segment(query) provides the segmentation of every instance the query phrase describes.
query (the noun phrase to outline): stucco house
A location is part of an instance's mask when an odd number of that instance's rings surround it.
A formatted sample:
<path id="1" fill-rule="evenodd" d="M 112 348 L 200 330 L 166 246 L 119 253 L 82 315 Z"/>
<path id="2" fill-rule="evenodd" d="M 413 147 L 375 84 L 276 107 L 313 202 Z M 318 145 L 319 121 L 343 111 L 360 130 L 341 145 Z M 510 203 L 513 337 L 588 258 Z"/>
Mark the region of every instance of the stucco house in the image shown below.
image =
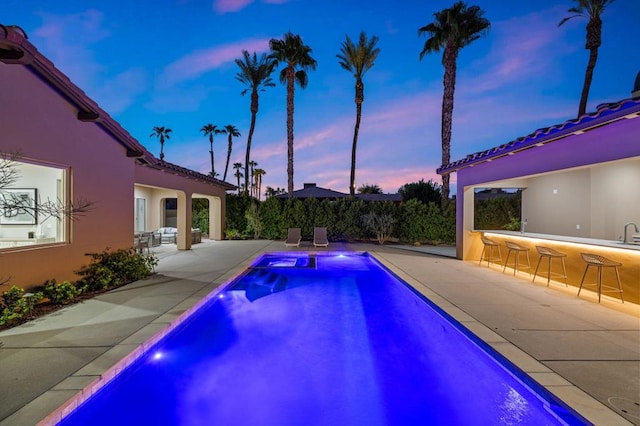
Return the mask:
<path id="1" fill-rule="evenodd" d="M 191 208 L 194 197 L 209 199 L 210 221 L 210 238 L 222 239 L 225 222 L 225 192 L 235 186 L 179 166 L 158 160 L 33 46 L 19 27 L 0 25 L 0 154 L 17 155 L 10 169 L 17 172 L 17 181 L 0 188 L 2 197 L 21 197 L 34 204 L 60 200 L 64 204 L 86 201 L 92 203 L 89 211 L 77 217 L 58 218 L 41 215 L 26 215 L 16 211 L 0 211 L 0 276 L 3 282 L 0 291 L 13 284 L 26 288 L 53 278 L 59 280 L 76 279 L 75 271 L 89 260 L 86 254 L 105 250 L 132 247 L 134 231 L 150 231 L 165 225 L 166 217 L 164 209 L 166 199 L 177 198 L 177 249 L 191 248 Z"/>
<path id="2" fill-rule="evenodd" d="M 436 171 L 442 175 L 456 173 L 457 181 L 456 203 L 457 219 L 456 239 L 457 257 L 466 260 L 479 260 L 483 246 L 479 236 L 488 234 L 503 244 L 506 239 L 517 241 L 529 248 L 534 263 L 536 259 L 536 245 L 549 246 L 568 254 L 567 262 L 570 285 L 578 285 L 586 266 L 579 253 L 585 252 L 596 253 L 624 264 L 620 269 L 626 300 L 640 301 L 640 245 L 622 244 L 620 240 L 626 230 L 628 234 L 633 232 L 633 224 L 640 226 L 640 92 L 633 91 L 632 98 L 597 106 L 596 111 L 566 122 L 537 130 L 528 135 L 442 166 Z M 522 232 L 478 230 L 474 228 L 474 193 L 487 188 L 506 188 L 522 190 Z"/>

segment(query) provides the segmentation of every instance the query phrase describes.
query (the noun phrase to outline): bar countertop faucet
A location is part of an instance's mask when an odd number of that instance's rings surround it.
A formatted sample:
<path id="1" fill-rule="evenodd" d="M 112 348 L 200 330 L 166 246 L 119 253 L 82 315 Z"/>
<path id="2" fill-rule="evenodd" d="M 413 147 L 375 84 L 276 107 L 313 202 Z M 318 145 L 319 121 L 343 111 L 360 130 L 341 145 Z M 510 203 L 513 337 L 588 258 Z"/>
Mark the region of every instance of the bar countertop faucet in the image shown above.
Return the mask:
<path id="1" fill-rule="evenodd" d="M 625 223 L 624 230 L 623 235 L 624 235 L 623 239 L 623 243 L 625 243 L 626 244 L 631 242 L 628 238 L 627 231 L 629 226 L 633 226 L 635 230 L 636 233 L 639 233 L 640 231 L 637 224 L 633 223 L 634 222 L 630 222 L 626 224 Z"/>

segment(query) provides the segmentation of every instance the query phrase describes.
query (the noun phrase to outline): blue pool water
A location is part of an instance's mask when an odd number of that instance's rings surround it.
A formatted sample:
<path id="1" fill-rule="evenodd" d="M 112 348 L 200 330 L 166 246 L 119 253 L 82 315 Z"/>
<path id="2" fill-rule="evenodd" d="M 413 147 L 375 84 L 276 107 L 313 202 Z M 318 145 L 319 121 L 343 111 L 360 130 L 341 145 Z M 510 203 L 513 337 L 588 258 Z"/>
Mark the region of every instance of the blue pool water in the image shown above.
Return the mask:
<path id="1" fill-rule="evenodd" d="M 587 422 L 508 363 L 489 355 L 485 346 L 367 254 L 352 253 L 337 255 L 272 254 L 261 257 L 242 275 L 219 291 L 210 301 L 61 422 L 65 425 L 299 425 L 528 425 L 583 424 Z"/>

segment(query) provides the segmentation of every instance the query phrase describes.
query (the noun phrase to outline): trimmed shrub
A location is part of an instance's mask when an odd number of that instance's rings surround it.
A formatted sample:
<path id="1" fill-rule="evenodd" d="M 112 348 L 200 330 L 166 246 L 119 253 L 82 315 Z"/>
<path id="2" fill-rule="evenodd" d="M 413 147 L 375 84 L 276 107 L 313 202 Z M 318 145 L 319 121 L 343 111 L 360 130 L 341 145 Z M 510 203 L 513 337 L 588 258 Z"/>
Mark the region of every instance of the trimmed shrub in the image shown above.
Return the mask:
<path id="1" fill-rule="evenodd" d="M 237 239 L 241 238 L 241 234 L 238 230 L 234 229 L 227 228 L 226 230 L 225 228 L 225 235 L 226 239 Z"/>
<path id="2" fill-rule="evenodd" d="M 247 196 L 231 194 L 226 194 L 226 229 L 246 230 L 248 225 L 245 213 L 253 199 Z"/>
<path id="3" fill-rule="evenodd" d="M 157 264 L 158 260 L 155 256 L 135 252 L 133 249 L 122 249 L 114 251 L 108 249 L 100 253 L 91 253 L 87 255 L 91 257 L 91 263 L 83 267 L 77 273 L 83 277 L 79 282 L 80 287 L 88 289 L 90 291 L 102 290 L 122 285 L 127 283 L 145 278 L 150 275 Z"/>
<path id="4" fill-rule="evenodd" d="M 302 239 L 310 239 L 312 235 L 312 229 L 310 233 L 307 227 L 305 225 L 305 216 L 306 214 L 304 205 L 302 201 L 294 198 L 295 199 L 287 199 L 282 206 L 282 217 L 281 215 L 282 231 L 285 235 L 287 228 L 301 228 Z"/>
<path id="5" fill-rule="evenodd" d="M 261 219 L 259 203 L 257 201 L 249 204 L 248 208 L 245 212 L 245 216 L 247 221 L 246 235 L 252 235 L 254 239 L 259 239 L 261 235 L 262 229 L 262 221 Z"/>
<path id="6" fill-rule="evenodd" d="M 209 235 L 209 201 L 205 199 L 196 198 L 192 200 L 192 228 L 200 229 L 204 233 Z"/>
<path id="7" fill-rule="evenodd" d="M 427 213 L 426 205 L 413 197 L 403 204 L 400 210 L 400 219 L 397 233 L 398 237 L 401 241 L 413 243 L 423 241 L 427 233 L 426 229 L 427 225 L 426 217 Z"/>
<path id="8" fill-rule="evenodd" d="M 455 204 L 451 203 L 442 210 L 436 203 L 427 203 L 425 222 L 425 234 L 421 241 L 434 244 L 447 243 L 455 243 L 456 231 L 455 227 L 456 223 Z"/>
<path id="9" fill-rule="evenodd" d="M 425 242 L 438 244 L 443 242 L 450 243 L 455 242 L 455 208 L 452 206 L 445 208 L 444 211 L 435 203 L 424 204 L 416 199 L 411 199 L 402 205 L 400 216 L 400 223 L 398 232 L 398 236 L 401 241 L 413 243 L 418 242 Z"/>
<path id="10" fill-rule="evenodd" d="M 260 214 L 262 221 L 262 237 L 269 239 L 278 239 L 285 238 L 285 233 L 283 233 L 283 229 L 287 230 L 281 226 L 281 214 L 283 201 L 275 197 L 269 197 L 260 205 Z"/>
<path id="11" fill-rule="evenodd" d="M 49 299 L 51 303 L 58 304 L 67 304 L 73 300 L 82 293 L 82 289 L 77 287 L 72 283 L 66 280 L 61 283 L 57 283 L 55 279 L 46 282 L 42 291 L 44 296 Z"/>
<path id="12" fill-rule="evenodd" d="M 368 233 L 362 222 L 362 217 L 369 212 L 366 204 L 363 200 L 351 198 L 341 198 L 334 202 L 335 216 L 338 219 L 332 228 L 328 226 L 329 238 L 342 241 L 356 240 L 360 240 L 367 237 Z"/>
<path id="13" fill-rule="evenodd" d="M 44 297 L 41 292 L 30 294 L 25 294 L 25 290 L 12 285 L 11 289 L 2 293 L 2 299 L 0 315 L 0 326 L 9 326 L 18 323 L 27 318 L 31 313 L 36 303 Z"/>
<path id="14" fill-rule="evenodd" d="M 476 199 L 474 203 L 474 228 L 487 230 L 498 229 L 502 229 L 519 230 L 520 226 L 521 208 L 521 190 L 513 194 L 505 195 L 501 197 L 491 198 L 483 200 Z"/>

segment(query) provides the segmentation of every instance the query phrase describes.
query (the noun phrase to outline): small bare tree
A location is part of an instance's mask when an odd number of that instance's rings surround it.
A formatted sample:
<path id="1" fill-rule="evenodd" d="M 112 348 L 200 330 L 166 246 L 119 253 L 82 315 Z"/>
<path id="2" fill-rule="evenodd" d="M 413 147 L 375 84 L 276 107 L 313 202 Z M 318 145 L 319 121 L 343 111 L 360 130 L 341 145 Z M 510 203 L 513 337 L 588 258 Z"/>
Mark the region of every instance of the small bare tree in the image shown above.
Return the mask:
<path id="1" fill-rule="evenodd" d="M 371 213 L 363 216 L 363 220 L 366 226 L 371 230 L 376 233 L 376 237 L 379 244 L 382 245 L 388 240 L 390 239 L 393 231 L 395 220 L 391 215 L 385 214 L 381 214 Z"/>
<path id="2" fill-rule="evenodd" d="M 87 200 L 81 199 L 65 201 L 59 199 L 53 200 L 48 198 L 45 200 L 40 199 L 32 200 L 22 197 L 8 190 L 17 183 L 20 177 L 19 165 L 18 162 L 21 157 L 21 153 L 8 153 L 0 152 L 0 215 L 11 216 L 19 213 L 24 214 L 28 214 L 42 222 L 52 217 L 61 220 L 67 217 L 75 220 L 91 209 L 93 203 Z"/>
<path id="3" fill-rule="evenodd" d="M 87 200 L 79 199 L 74 202 L 70 201 L 57 200 L 33 200 L 20 196 L 13 192 L 9 191 L 20 179 L 19 161 L 21 157 L 21 152 L 11 153 L 0 152 L 0 215 L 7 217 L 14 216 L 20 214 L 27 214 L 41 223 L 52 217 L 61 220 L 67 217 L 75 220 L 91 209 L 93 203 Z M 0 277 L 0 286 L 8 282 L 12 278 L 10 277 Z"/>

